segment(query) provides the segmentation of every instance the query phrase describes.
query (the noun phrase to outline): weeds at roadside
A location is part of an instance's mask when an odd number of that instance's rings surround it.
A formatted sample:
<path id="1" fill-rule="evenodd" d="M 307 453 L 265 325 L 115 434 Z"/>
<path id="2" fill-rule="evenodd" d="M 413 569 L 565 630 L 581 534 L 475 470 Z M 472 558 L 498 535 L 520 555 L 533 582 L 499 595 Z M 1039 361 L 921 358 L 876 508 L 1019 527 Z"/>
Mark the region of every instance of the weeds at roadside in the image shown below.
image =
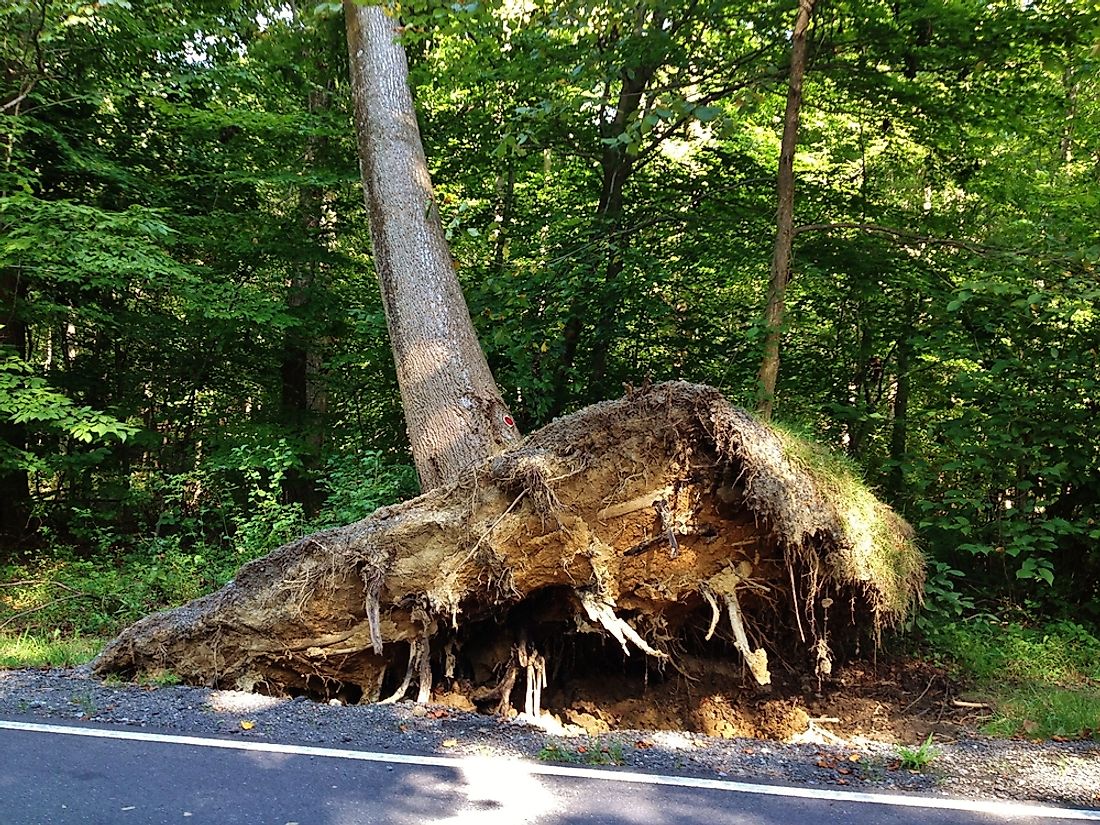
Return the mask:
<path id="1" fill-rule="evenodd" d="M 64 668 L 78 666 L 95 657 L 104 645 L 104 639 L 98 637 L 78 635 L 66 637 L 57 632 L 49 635 L 39 634 L 27 630 L 17 635 L 0 634 L 0 669 L 35 668 Z"/>
<path id="2" fill-rule="evenodd" d="M 141 675 L 138 683 L 145 687 L 156 688 L 173 686 L 181 684 L 182 680 L 180 676 L 169 670 L 158 670 Z"/>
<path id="3" fill-rule="evenodd" d="M 987 735 L 1047 740 L 1091 739 L 1100 737 L 1100 638 L 1083 626 L 1066 620 L 1033 627 L 983 618 L 928 626 L 925 637 L 933 655 L 996 711 L 991 719 L 986 719 L 980 730 Z"/>
<path id="4" fill-rule="evenodd" d="M 98 708 L 89 692 L 81 692 L 71 697 L 69 702 L 79 707 L 84 717 L 92 717 L 98 712 Z"/>
<path id="5" fill-rule="evenodd" d="M 574 750 L 557 743 L 548 743 L 541 748 L 537 755 L 539 760 L 594 766 L 622 765 L 626 759 L 621 743 L 614 741 L 601 745 L 579 745 Z"/>
<path id="6" fill-rule="evenodd" d="M 920 745 L 916 747 L 911 747 L 900 745 L 895 746 L 895 751 L 900 761 L 899 767 L 904 770 L 922 773 L 926 771 L 939 754 L 939 749 L 933 745 L 933 735 L 929 734 L 926 740 Z"/>

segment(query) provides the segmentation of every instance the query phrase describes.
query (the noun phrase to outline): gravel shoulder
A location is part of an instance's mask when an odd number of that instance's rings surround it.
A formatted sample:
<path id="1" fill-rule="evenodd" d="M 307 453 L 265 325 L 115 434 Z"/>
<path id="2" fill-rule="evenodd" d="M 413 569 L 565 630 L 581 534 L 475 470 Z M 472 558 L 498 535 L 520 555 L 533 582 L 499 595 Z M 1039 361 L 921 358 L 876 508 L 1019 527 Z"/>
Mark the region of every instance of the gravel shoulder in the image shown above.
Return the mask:
<path id="1" fill-rule="evenodd" d="M 620 730 L 599 737 L 572 735 L 516 720 L 511 722 L 441 706 L 412 704 L 351 706 L 319 704 L 305 699 L 287 700 L 240 692 L 180 686 L 158 687 L 105 683 L 91 677 L 88 669 L 0 671 L 0 718 L 30 721 L 88 721 L 172 733 L 417 754 L 493 754 L 525 759 L 615 765 L 651 772 L 828 787 L 1040 802 L 1073 807 L 1100 808 L 1100 742 L 1036 743 L 993 739 L 976 735 L 936 743 L 937 753 L 923 774 L 902 770 L 894 745 L 857 738 L 849 740 L 812 728 L 794 744 L 745 739 L 720 739 L 688 732 Z"/>

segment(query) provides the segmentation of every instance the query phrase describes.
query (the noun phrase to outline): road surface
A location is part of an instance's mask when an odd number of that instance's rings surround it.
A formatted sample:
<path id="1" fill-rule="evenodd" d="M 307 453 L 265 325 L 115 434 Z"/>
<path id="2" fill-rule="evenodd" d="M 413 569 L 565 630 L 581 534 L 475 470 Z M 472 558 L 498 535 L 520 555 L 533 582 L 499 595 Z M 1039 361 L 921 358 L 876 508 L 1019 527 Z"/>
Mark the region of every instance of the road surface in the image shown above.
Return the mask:
<path id="1" fill-rule="evenodd" d="M 281 745 L 251 741 L 160 735 L 125 729 L 0 721 L 0 824 L 5 825 L 152 825 L 455 825 L 579 825 L 584 822 L 611 825 L 750 825 L 911 823 L 975 825 L 996 822 L 1037 823 L 1100 820 L 1100 812 L 858 793 L 642 774 L 490 758 L 412 756 Z"/>

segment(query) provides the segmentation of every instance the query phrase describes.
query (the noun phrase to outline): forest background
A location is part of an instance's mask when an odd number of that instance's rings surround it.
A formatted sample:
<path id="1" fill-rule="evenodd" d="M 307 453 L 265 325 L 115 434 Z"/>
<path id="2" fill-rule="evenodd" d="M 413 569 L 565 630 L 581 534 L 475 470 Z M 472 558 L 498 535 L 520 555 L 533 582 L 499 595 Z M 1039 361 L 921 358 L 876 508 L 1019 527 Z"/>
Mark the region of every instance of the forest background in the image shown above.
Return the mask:
<path id="1" fill-rule="evenodd" d="M 0 599 L 0 664 L 79 661 L 130 620 L 220 587 L 242 563 L 317 527 L 347 523 L 416 492 L 362 203 L 340 4 L 14 0 L 0 9 Z M 1045 702 L 1063 690 L 1087 718 L 1100 704 L 1100 10 L 1096 0 L 832 2 L 813 10 L 797 158 L 794 247 L 775 409 L 777 421 L 838 450 L 915 526 L 930 563 L 925 609 L 904 639 L 980 678 L 1028 663 Z M 400 5 L 424 143 L 458 274 L 490 365 L 522 432 L 644 380 L 679 378 L 711 384 L 747 407 L 755 404 L 776 214 L 776 178 L 796 3 L 751 0 L 423 2 Z"/>

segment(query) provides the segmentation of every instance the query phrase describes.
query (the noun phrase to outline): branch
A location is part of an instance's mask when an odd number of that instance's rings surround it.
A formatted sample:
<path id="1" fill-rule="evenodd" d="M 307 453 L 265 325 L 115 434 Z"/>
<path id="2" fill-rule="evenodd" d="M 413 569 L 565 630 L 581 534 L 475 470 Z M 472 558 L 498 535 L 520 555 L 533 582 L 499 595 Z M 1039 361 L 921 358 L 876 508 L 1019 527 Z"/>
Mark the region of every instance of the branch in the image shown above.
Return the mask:
<path id="1" fill-rule="evenodd" d="M 972 242 L 948 238 L 943 238 L 871 223 L 853 222 L 802 224 L 792 229 L 795 236 L 808 232 L 828 232 L 834 230 L 855 230 L 892 237 L 905 242 L 925 244 L 931 246 L 941 246 L 961 249 L 980 256 L 997 255 L 1007 255 L 1022 256 L 1035 254 L 1022 250 L 1014 250 L 976 244 Z"/>

